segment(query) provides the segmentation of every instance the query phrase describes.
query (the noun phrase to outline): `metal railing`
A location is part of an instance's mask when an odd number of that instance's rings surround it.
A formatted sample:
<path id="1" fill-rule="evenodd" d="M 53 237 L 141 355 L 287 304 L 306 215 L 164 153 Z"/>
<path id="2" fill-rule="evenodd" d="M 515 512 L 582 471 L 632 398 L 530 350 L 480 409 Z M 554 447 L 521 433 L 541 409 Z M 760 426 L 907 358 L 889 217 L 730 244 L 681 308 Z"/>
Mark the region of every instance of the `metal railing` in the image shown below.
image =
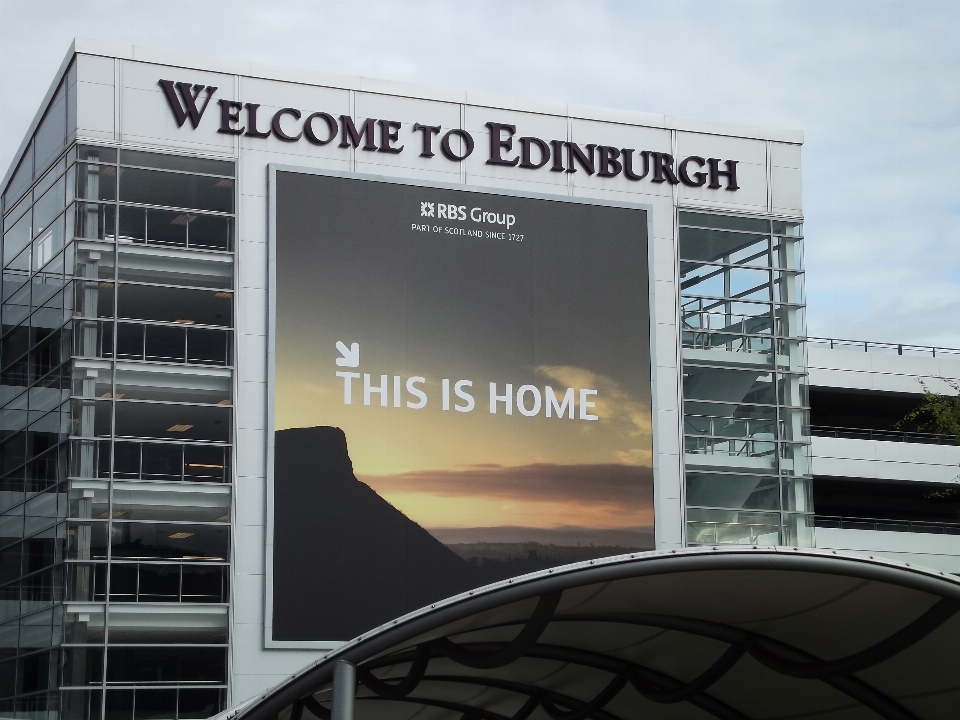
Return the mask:
<path id="1" fill-rule="evenodd" d="M 841 516 L 815 515 L 814 521 L 817 528 L 825 528 L 866 530 L 936 534 L 960 535 L 960 523 L 890 519 L 865 518 Z"/>
<path id="2" fill-rule="evenodd" d="M 927 357 L 945 357 L 960 359 L 960 349 L 943 347 L 879 342 L 850 340 L 830 338 L 808 337 L 807 341 L 808 347 L 814 347 L 823 349 L 856 351 Z"/>
<path id="3" fill-rule="evenodd" d="M 944 434 L 935 434 L 895 430 L 883 430 L 859 428 L 851 428 L 813 425 L 809 427 L 810 435 L 816 437 L 828 437 L 845 439 L 874 440 L 890 442 L 902 442 L 924 444 L 951 445 L 960 445 L 960 437 Z"/>

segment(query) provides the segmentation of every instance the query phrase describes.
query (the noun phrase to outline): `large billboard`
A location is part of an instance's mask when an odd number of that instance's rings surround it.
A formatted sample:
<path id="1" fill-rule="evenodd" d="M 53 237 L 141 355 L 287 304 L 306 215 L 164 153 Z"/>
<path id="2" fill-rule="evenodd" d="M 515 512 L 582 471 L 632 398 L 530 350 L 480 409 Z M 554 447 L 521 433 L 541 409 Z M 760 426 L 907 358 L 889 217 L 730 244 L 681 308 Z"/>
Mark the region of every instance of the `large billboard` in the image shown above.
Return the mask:
<path id="1" fill-rule="evenodd" d="M 561 564 L 654 547 L 647 212 L 635 207 L 433 186 L 384 179 L 274 168 L 271 186 L 271 319 L 273 347 L 272 558 L 272 642 L 303 643 L 347 640 L 404 613 L 480 585 Z"/>

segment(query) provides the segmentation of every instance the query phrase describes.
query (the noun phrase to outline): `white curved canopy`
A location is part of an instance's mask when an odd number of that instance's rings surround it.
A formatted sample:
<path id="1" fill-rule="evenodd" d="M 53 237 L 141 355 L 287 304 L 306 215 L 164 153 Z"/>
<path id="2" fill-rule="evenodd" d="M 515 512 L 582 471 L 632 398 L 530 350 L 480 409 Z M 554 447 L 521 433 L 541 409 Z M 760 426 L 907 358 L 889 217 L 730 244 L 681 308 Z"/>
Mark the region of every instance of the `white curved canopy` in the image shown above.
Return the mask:
<path id="1" fill-rule="evenodd" d="M 488 586 L 404 616 L 351 641 L 263 695 L 221 716 L 238 720 L 329 720 L 334 669 L 341 659 L 356 666 L 356 720 L 631 720 L 668 718 L 672 720 L 755 720 L 775 718 L 930 720 L 960 717 L 960 581 L 953 576 L 866 558 L 792 549 L 716 548 L 621 556 L 561 567 Z"/>

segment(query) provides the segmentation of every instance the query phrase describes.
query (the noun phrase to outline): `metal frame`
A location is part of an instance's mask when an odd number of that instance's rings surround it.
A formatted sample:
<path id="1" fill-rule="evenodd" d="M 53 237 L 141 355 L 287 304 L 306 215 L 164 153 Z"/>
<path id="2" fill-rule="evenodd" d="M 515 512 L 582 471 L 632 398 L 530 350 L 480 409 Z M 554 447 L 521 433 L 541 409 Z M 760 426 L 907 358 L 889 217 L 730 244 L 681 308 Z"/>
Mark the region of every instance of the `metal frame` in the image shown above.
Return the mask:
<path id="1" fill-rule="evenodd" d="M 743 714 L 704 692 L 747 653 L 768 668 L 788 676 L 823 681 L 889 720 L 908 720 L 917 716 L 853 675 L 895 655 L 934 630 L 960 610 L 960 580 L 940 572 L 849 554 L 792 548 L 741 548 L 716 546 L 711 549 L 678 550 L 633 554 L 574 564 L 500 582 L 447 599 L 387 623 L 329 653 L 270 690 L 216 717 L 220 720 L 269 720 L 288 707 L 292 707 L 290 718 L 296 720 L 305 706 L 315 717 L 327 720 L 327 709 L 312 696 L 333 681 L 335 668 L 344 661 L 359 666 L 357 675 L 367 689 L 385 699 L 403 700 L 417 685 L 431 657 L 444 656 L 470 668 L 498 668 L 522 656 L 561 660 L 613 672 L 614 680 L 592 701 L 575 700 L 542 690 L 491 679 L 429 676 L 434 680 L 469 682 L 514 690 L 538 701 L 530 708 L 525 704 L 511 720 L 523 720 L 540 704 L 554 720 L 570 720 L 591 716 L 600 720 L 618 720 L 601 709 L 628 681 L 644 696 L 658 702 L 692 702 L 716 717 L 732 720 L 746 720 Z M 870 648 L 828 663 L 771 638 L 733 626 L 666 615 L 624 615 L 588 618 L 575 614 L 552 617 L 560 595 L 565 589 L 638 577 L 721 570 L 759 570 L 816 573 L 870 580 L 926 593 L 942 599 L 903 628 Z M 618 658 L 560 646 L 536 646 L 536 639 L 549 622 L 582 619 L 643 625 L 696 634 L 727 643 L 730 647 L 713 666 L 688 684 Z M 457 646 L 444 636 L 415 646 L 395 648 L 449 624 L 504 605 L 539 596 L 537 607 L 512 642 Z M 505 716 L 469 706 L 427 700 L 431 704 L 485 720 L 507 720 Z M 412 662 L 408 677 L 387 680 L 370 676 L 370 669 Z M 554 714 L 547 703 L 564 705 L 570 711 Z M 409 702 L 424 702 L 424 698 L 406 697 Z M 616 686 L 619 675 L 626 679 Z"/>

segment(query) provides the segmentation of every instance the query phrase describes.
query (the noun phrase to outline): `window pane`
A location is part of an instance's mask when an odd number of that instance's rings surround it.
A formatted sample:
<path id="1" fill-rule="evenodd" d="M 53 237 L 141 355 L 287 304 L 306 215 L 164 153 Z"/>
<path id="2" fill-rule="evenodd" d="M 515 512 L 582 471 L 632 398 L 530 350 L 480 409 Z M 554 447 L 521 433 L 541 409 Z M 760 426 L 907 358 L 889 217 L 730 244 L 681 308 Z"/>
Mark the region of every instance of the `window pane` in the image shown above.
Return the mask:
<path id="1" fill-rule="evenodd" d="M 144 241 L 146 238 L 146 209 L 137 207 L 121 206 L 119 209 L 119 237 L 122 239 L 136 241 Z"/>
<path id="2" fill-rule="evenodd" d="M 233 162 L 155 153 L 141 151 L 123 150 L 121 154 L 121 164 L 143 167 L 207 174 L 234 176 L 234 166 Z"/>
<path id="3" fill-rule="evenodd" d="M 7 232 L 3 235 L 3 252 L 4 264 L 7 265 L 28 245 L 32 236 L 31 230 L 32 214 L 28 212 Z"/>
<path id="4" fill-rule="evenodd" d="M 232 213 L 234 205 L 234 181 L 230 179 L 142 169 L 120 168 L 120 200 L 140 204 L 165 206 L 179 208 L 193 208 L 212 211 Z"/>
<path id="5" fill-rule="evenodd" d="M 181 720 L 208 718 L 224 709 L 225 697 L 224 690 L 212 689 L 181 689 L 179 693 L 178 716 Z"/>
<path id="6" fill-rule="evenodd" d="M 196 324 L 230 326 L 232 322 L 232 294 L 221 291 L 210 291 L 143 285 L 120 284 L 118 299 L 118 317 L 180 323 L 187 325 Z"/>
<path id="7" fill-rule="evenodd" d="M 232 249 L 232 230 L 233 218 L 210 215 L 193 215 L 189 227 L 189 246 L 194 247 L 205 247 L 214 249 L 227 250 Z"/>
<path id="8" fill-rule="evenodd" d="M 226 649 L 218 647 L 164 648 L 151 647 L 137 648 L 120 647 L 108 649 L 107 683 L 159 683 L 198 682 L 221 683 L 226 681 Z"/>
<path id="9" fill-rule="evenodd" d="M 133 559 L 199 560 L 224 561 L 229 560 L 229 525 L 204 525 L 164 523 L 114 522 L 112 528 L 112 556 Z"/>
<path id="10" fill-rule="evenodd" d="M 151 438 L 167 438 L 175 440 L 197 440 L 221 442 L 229 442 L 231 408 L 223 406 L 184 405 L 132 402 L 120 399 L 116 404 L 116 432 L 117 436 Z"/>
<path id="11" fill-rule="evenodd" d="M 687 512 L 687 541 L 693 544 L 716 544 L 723 543 L 769 545 L 779 544 L 779 513 L 750 512 L 729 510 L 709 510 L 690 507 Z"/>
<path id="12" fill-rule="evenodd" d="M 65 205 L 64 192 L 64 180 L 62 177 L 58 182 L 43 195 L 34 205 L 34 235 L 38 235 L 49 226 L 52 221 L 63 209 Z"/>
<path id="13" fill-rule="evenodd" d="M 230 333 L 226 331 L 198 328 L 187 328 L 187 361 L 193 363 L 208 363 L 224 365 L 231 364 L 230 349 Z"/>
<path id="14" fill-rule="evenodd" d="M 116 167 L 112 165 L 101 165 L 78 162 L 75 167 L 76 179 L 76 199 L 99 200 L 116 200 Z"/>
<path id="15" fill-rule="evenodd" d="M 767 510 L 779 510 L 779 482 L 777 477 L 756 475 L 709 473 L 688 471 L 686 475 L 687 499 L 687 506 L 701 506 L 721 508 L 737 508 Z"/>
<path id="16" fill-rule="evenodd" d="M 687 225 L 748 231 L 766 233 L 769 229 L 769 222 L 764 219 L 735 217 L 728 216 L 689 212 L 679 212 L 680 224 Z"/>
<path id="17" fill-rule="evenodd" d="M 147 209 L 147 240 L 152 243 L 186 246 L 187 242 L 187 229 L 191 216 L 187 213 L 172 211 Z"/>
<path id="18" fill-rule="evenodd" d="M 78 160 L 82 161 L 106 163 L 116 163 L 116 150 L 112 148 L 89 146 L 78 146 Z"/>
<path id="19" fill-rule="evenodd" d="M 78 202 L 76 206 L 75 233 L 76 237 L 88 239 L 113 239 L 115 231 L 115 206 L 111 205 L 83 202 Z"/>

